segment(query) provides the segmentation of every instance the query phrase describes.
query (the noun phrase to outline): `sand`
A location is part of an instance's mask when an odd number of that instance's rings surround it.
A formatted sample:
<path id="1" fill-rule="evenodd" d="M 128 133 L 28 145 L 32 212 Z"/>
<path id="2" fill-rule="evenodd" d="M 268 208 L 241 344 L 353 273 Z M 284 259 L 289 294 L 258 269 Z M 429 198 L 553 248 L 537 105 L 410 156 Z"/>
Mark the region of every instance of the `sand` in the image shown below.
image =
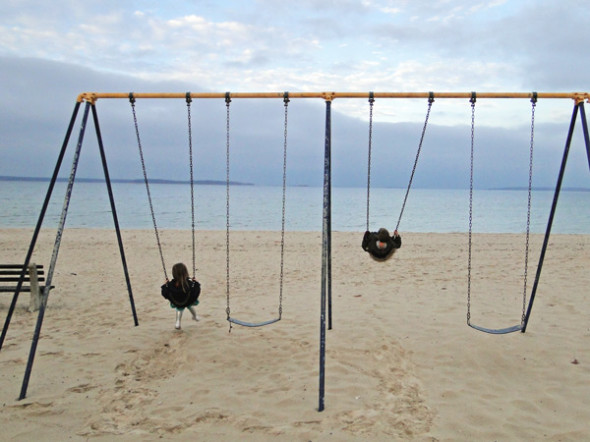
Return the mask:
<path id="1" fill-rule="evenodd" d="M 554 235 L 551 239 L 527 332 L 498 336 L 484 334 L 466 326 L 467 235 L 463 234 L 403 234 L 403 246 L 392 260 L 382 264 L 370 260 L 360 247 L 362 233 L 333 232 L 333 328 L 326 333 L 325 411 L 318 412 L 321 251 L 321 232 L 287 232 L 286 243 L 282 321 L 262 328 L 227 327 L 225 232 L 198 232 L 197 268 L 202 291 L 198 323 L 186 312 L 180 331 L 174 329 L 174 312 L 158 292 L 164 278 L 153 232 L 127 230 L 123 237 L 139 321 L 135 328 L 114 230 L 66 229 L 63 239 L 33 370 L 26 399 L 17 401 L 38 314 L 28 312 L 28 294 L 21 294 L 0 357 L 0 424 L 2 440 L 112 440 L 369 441 L 392 440 L 441 441 L 546 440 L 559 441 L 590 440 L 590 335 L 588 286 L 590 282 L 590 235 Z M 524 235 L 485 235 L 474 235 L 471 317 L 474 323 L 492 328 L 519 324 L 522 311 Z M 231 313 L 243 321 L 263 321 L 278 316 L 280 233 L 231 232 Z M 25 229 L 0 229 L 0 262 L 23 262 L 33 231 Z M 191 262 L 190 232 L 162 231 L 161 238 L 168 271 L 176 261 Z M 56 232 L 43 230 L 33 257 L 34 262 L 48 266 Z M 532 287 L 543 237 L 533 234 L 528 282 Z M 0 311 L 5 319 L 12 294 L 0 294 Z"/>

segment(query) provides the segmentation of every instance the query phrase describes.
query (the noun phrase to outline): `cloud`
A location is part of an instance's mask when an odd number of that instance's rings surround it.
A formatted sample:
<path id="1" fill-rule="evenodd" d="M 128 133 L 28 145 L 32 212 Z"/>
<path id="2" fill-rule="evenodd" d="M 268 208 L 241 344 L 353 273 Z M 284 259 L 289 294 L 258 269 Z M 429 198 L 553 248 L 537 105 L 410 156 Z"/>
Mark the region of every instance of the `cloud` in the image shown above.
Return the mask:
<path id="1" fill-rule="evenodd" d="M 303 0 L 296 3 L 261 0 L 254 2 L 219 2 L 179 1 L 173 8 L 157 2 L 136 3 L 59 0 L 48 9 L 39 0 L 0 3 L 0 66 L 3 107 L 0 111 L 0 142 L 5 161 L 0 166 L 0 174 L 46 174 L 63 136 L 76 95 L 83 91 L 361 91 L 516 91 L 587 90 L 588 61 L 582 55 L 588 44 L 584 3 L 571 0 L 562 2 L 452 1 L 394 1 L 390 0 L 336 1 Z M 233 101 L 232 106 L 232 171 L 239 180 L 274 184 L 281 178 L 282 102 L 271 100 Z M 516 182 L 521 175 L 513 149 L 526 157 L 530 104 L 525 101 L 481 101 L 477 105 L 478 146 L 484 150 L 478 156 L 488 168 L 477 174 L 483 186 Z M 464 186 L 465 134 L 469 134 L 470 110 L 467 100 L 436 100 L 424 154 L 415 180 L 418 186 Z M 181 149 L 186 148 L 186 108 L 181 102 L 146 100 L 137 104 L 151 174 L 160 178 L 184 167 Z M 376 139 L 395 140 L 395 173 L 377 163 L 375 181 L 384 186 L 405 186 L 426 106 L 426 100 L 378 100 L 375 105 Z M 323 103 L 318 100 L 293 100 L 290 106 L 290 183 L 320 185 L 323 147 Z M 334 184 L 363 186 L 368 112 L 366 100 L 337 100 L 333 102 L 336 163 Z M 138 176 L 135 141 L 128 103 L 104 100 L 97 107 L 109 149 L 114 176 Z M 225 108 L 223 101 L 194 102 L 195 130 L 202 156 L 201 171 L 209 179 L 224 178 Z M 546 100 L 538 104 L 538 177 L 544 185 L 552 184 L 571 110 L 571 102 Z M 585 183 L 584 158 L 567 165 L 575 182 Z M 84 159 L 83 169 L 89 174 L 101 174 L 96 161 Z M 502 165 L 502 157 L 511 159 Z"/>
<path id="2" fill-rule="evenodd" d="M 138 76 L 147 80 L 176 80 L 190 82 L 212 90 L 340 90 L 552 90 L 584 89 L 588 61 L 579 56 L 587 45 L 587 38 L 577 30 L 584 29 L 585 10 L 580 2 L 526 2 L 418 1 L 414 2 L 370 1 L 322 2 L 311 0 L 294 3 L 260 0 L 253 6 L 237 2 L 225 3 L 180 2 L 172 9 L 148 3 L 132 9 L 122 3 L 59 1 L 43 14 L 39 14 L 40 3 L 34 1 L 6 2 L 0 8 L 0 53 L 69 62 L 109 72 Z"/>

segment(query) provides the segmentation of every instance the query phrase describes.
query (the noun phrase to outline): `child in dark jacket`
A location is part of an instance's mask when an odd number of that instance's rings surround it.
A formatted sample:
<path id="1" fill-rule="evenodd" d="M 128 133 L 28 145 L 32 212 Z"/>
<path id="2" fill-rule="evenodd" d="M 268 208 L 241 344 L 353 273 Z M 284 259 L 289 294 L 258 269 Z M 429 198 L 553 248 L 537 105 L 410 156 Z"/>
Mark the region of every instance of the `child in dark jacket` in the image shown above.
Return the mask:
<path id="1" fill-rule="evenodd" d="M 172 271 L 173 278 L 172 281 L 167 281 L 161 288 L 161 295 L 170 302 L 170 306 L 176 310 L 176 318 L 175 329 L 181 329 L 181 320 L 184 309 L 188 308 L 192 315 L 193 320 L 199 321 L 194 307 L 199 304 L 200 287 L 200 283 L 194 279 L 190 279 L 186 266 L 182 263 L 178 263 L 173 266 Z"/>
<path id="2" fill-rule="evenodd" d="M 372 258 L 379 261 L 384 261 L 390 258 L 394 254 L 395 250 L 401 247 L 401 237 L 396 229 L 391 237 L 386 228 L 380 228 L 378 232 L 374 232 L 366 231 L 362 243 L 362 248 L 371 255 Z"/>

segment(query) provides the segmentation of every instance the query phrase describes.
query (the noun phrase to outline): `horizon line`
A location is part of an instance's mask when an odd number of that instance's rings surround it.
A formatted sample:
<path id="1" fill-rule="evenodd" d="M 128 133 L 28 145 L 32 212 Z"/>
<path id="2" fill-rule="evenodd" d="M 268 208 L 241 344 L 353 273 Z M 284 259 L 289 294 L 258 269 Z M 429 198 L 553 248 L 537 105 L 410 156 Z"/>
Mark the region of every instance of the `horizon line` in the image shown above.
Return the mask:
<path id="1" fill-rule="evenodd" d="M 13 176 L 0 176 L 0 181 L 46 182 L 52 181 L 50 177 L 35 177 Z M 173 180 L 153 178 L 148 181 L 153 184 L 178 185 L 183 185 L 190 184 L 190 181 Z M 145 182 L 143 178 L 130 179 L 118 178 L 111 178 L 110 181 L 115 183 L 136 184 L 142 184 Z M 200 185 L 225 185 L 228 183 L 224 180 L 195 180 L 193 184 Z M 498 191 L 523 190 L 528 190 L 528 187 L 510 186 L 505 187 L 496 187 L 481 189 L 477 190 L 494 190 Z M 278 187 L 279 185 L 274 186 L 270 185 L 262 185 L 253 183 L 234 181 L 230 181 L 230 185 L 243 186 L 247 186 Z M 106 182 L 104 178 L 82 178 L 76 178 L 78 182 L 93 183 L 101 183 Z M 419 187 L 416 189 L 445 190 L 464 190 L 468 188 L 420 187 Z M 590 188 L 582 187 L 564 187 L 560 190 L 589 192 Z M 533 186 L 532 190 L 537 191 L 554 191 L 555 187 L 545 186 Z M 321 188 L 321 185 L 297 184 L 293 184 L 286 187 L 298 187 Z M 365 186 L 333 186 L 339 188 L 361 188 Z M 68 182 L 68 178 L 58 177 L 57 182 Z M 387 189 L 403 189 L 403 187 L 376 187 Z"/>

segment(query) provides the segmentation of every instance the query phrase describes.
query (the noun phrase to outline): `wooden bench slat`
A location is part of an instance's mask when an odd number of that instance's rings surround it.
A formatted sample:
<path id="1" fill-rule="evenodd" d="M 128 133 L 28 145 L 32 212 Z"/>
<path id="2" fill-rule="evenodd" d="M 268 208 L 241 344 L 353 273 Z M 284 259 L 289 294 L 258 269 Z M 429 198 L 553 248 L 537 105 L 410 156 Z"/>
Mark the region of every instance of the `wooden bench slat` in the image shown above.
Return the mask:
<path id="1" fill-rule="evenodd" d="M 0 264 L 0 269 L 22 269 L 23 264 L 22 263 L 20 264 Z M 38 269 L 42 269 L 43 267 L 43 265 L 36 265 L 37 270 Z"/>
<path id="2" fill-rule="evenodd" d="M 0 282 L 18 282 L 20 278 L 18 277 L 14 277 L 10 276 L 12 277 L 0 277 Z M 30 279 L 27 275 L 23 280 L 23 282 L 30 282 Z"/>
<path id="3" fill-rule="evenodd" d="M 10 291 L 14 292 L 16 288 L 16 284 L 11 286 L 0 286 L 0 292 L 10 292 Z M 30 290 L 30 286 L 26 286 L 24 284 L 21 288 L 21 291 L 29 292 Z M 40 290 L 43 291 L 46 286 L 47 285 L 39 285 Z M 51 285 L 53 286 L 50 286 L 51 289 L 55 288 L 55 286 Z"/>
<path id="4" fill-rule="evenodd" d="M 14 292 L 16 287 L 16 285 L 12 286 L 0 286 L 0 292 L 6 292 L 10 291 Z M 22 286 L 20 291 L 24 291 L 29 292 L 30 290 L 30 286 Z M 40 290 L 42 291 L 47 286 L 43 285 L 39 285 Z M 56 288 L 52 284 L 51 289 Z"/>
<path id="5" fill-rule="evenodd" d="M 0 286 L 0 292 L 9 292 L 14 293 L 16 288 L 16 286 Z M 30 286 L 22 286 L 21 288 L 21 292 L 30 292 Z M 44 288 L 43 286 L 43 289 L 40 285 L 40 289 L 43 290 Z"/>
<path id="6" fill-rule="evenodd" d="M 17 282 L 21 279 L 18 277 L 0 277 L 0 281 L 1 283 L 10 282 L 19 283 Z M 29 277 L 25 277 L 22 281 L 26 283 L 30 282 L 30 278 Z M 38 278 L 38 282 L 44 282 L 45 280 L 45 278 Z"/>

